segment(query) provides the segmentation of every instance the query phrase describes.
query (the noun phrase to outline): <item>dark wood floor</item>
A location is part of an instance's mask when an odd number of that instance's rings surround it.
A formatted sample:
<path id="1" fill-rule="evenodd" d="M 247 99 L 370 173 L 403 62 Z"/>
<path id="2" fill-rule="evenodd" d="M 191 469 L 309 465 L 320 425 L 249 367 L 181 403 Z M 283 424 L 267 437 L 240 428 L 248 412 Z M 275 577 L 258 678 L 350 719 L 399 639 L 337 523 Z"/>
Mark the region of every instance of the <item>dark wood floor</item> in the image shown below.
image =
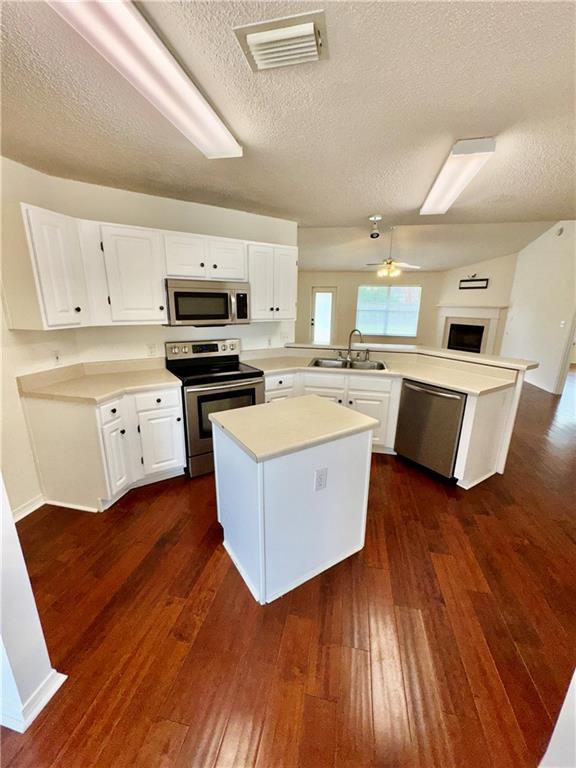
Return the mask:
<path id="1" fill-rule="evenodd" d="M 162 767 L 321 768 L 334 766 L 512 768 L 537 765 L 550 736 L 574 666 L 576 643 L 576 372 L 562 400 L 526 385 L 506 473 L 466 492 L 392 457 L 374 457 L 365 550 L 267 607 L 256 605 L 222 548 L 211 476 L 192 481 L 178 479 L 134 491 L 101 516 L 44 506 L 18 525 L 54 665 L 70 678 L 25 736 L 4 732 L 2 765 L 17 768 Z"/>

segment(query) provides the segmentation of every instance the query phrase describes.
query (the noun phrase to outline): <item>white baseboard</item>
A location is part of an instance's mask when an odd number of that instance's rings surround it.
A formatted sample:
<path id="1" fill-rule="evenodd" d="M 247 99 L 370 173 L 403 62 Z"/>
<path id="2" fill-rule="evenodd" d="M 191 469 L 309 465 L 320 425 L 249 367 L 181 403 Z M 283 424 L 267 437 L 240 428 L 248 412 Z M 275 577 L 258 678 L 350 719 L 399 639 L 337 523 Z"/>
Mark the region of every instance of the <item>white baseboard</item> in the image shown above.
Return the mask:
<path id="1" fill-rule="evenodd" d="M 235 566 L 255 600 L 263 605 L 265 601 L 260 599 L 259 592 L 255 587 L 238 560 L 233 550 L 225 539 L 223 545 Z"/>
<path id="2" fill-rule="evenodd" d="M 484 481 L 495 474 L 496 474 L 496 469 L 489 472 L 472 480 L 464 481 L 458 480 L 457 485 L 463 489 L 468 490 L 478 484 Z"/>
<path id="3" fill-rule="evenodd" d="M 85 511 L 93 513 L 96 513 L 100 511 L 99 508 L 82 505 L 75 504 L 68 502 L 59 501 L 53 500 L 46 500 L 45 503 L 55 506 L 61 507 L 68 508 L 80 511 Z"/>
<path id="4" fill-rule="evenodd" d="M 45 503 L 44 497 L 42 495 L 38 495 L 21 505 L 13 509 L 13 516 L 16 523 L 37 509 Z"/>
<path id="5" fill-rule="evenodd" d="M 65 681 L 67 676 L 58 672 L 54 669 L 51 669 L 50 673 L 32 694 L 25 703 L 20 712 L 10 712 L 2 711 L 0 717 L 0 722 L 3 726 L 23 734 L 54 695 Z"/>

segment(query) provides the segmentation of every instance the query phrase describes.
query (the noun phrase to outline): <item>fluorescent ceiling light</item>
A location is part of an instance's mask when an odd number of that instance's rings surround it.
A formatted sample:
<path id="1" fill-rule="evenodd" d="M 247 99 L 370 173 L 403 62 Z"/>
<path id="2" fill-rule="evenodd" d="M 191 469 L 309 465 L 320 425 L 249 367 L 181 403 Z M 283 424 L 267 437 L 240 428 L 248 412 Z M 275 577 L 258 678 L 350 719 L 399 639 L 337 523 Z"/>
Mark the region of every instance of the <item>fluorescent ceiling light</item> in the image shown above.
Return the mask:
<path id="1" fill-rule="evenodd" d="M 453 147 L 420 210 L 420 215 L 444 214 L 490 158 L 494 152 L 496 143 L 494 138 L 459 140 Z"/>
<path id="2" fill-rule="evenodd" d="M 242 156 L 242 149 L 219 117 L 143 17 L 128 0 L 47 0 L 50 6 L 66 21 L 114 67 L 188 139 L 208 158 L 226 158 Z"/>

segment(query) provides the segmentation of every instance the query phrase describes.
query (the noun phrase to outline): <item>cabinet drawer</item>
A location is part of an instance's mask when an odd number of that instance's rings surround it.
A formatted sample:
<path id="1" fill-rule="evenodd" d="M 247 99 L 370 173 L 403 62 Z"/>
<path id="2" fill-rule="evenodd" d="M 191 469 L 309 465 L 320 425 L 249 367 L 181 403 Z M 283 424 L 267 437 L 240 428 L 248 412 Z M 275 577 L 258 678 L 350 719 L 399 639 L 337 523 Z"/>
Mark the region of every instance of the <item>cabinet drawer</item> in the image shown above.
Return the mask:
<path id="1" fill-rule="evenodd" d="M 265 377 L 265 385 L 266 391 L 269 391 L 281 389 L 292 388 L 295 382 L 295 374 L 276 374 L 274 375 Z"/>
<path id="2" fill-rule="evenodd" d="M 167 390 L 161 390 L 144 393 L 135 396 L 135 404 L 137 412 L 162 408 L 172 406 L 179 406 L 181 403 L 181 394 L 180 389 L 175 388 Z"/>
<path id="3" fill-rule="evenodd" d="M 345 375 L 328 373 L 309 373 L 307 372 L 303 374 L 304 382 L 304 386 L 306 389 L 311 388 L 332 389 L 341 390 L 345 390 L 346 379 Z"/>
<path id="4" fill-rule="evenodd" d="M 391 390 L 392 380 L 379 375 L 369 374 L 364 375 L 352 374 L 348 376 L 348 388 L 356 390 L 361 390 L 369 392 L 388 392 Z"/>
<path id="5" fill-rule="evenodd" d="M 99 407 L 100 421 L 101 425 L 104 426 L 120 418 L 123 415 L 122 402 L 119 398 L 118 400 L 111 401 Z"/>

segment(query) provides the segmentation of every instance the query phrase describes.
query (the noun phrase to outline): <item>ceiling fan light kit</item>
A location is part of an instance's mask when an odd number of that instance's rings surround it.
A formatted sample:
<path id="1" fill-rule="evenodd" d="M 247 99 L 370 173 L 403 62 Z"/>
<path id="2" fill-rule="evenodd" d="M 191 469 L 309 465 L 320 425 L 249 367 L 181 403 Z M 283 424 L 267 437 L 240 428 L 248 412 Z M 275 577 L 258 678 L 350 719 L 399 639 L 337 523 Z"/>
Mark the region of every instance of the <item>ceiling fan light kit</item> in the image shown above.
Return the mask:
<path id="1" fill-rule="evenodd" d="M 444 214 L 478 173 L 495 152 L 496 143 L 495 138 L 479 138 L 462 140 L 455 143 L 449 155 L 434 182 L 420 210 L 420 215 L 427 215 Z"/>
<path id="2" fill-rule="evenodd" d="M 394 227 L 390 227 L 389 256 L 384 261 L 373 263 L 369 263 L 365 266 L 375 266 L 379 267 L 377 271 L 377 276 L 381 278 L 393 278 L 402 274 L 402 269 L 419 270 L 420 266 L 413 265 L 403 262 L 397 262 L 392 259 L 392 252 Z M 378 215 L 368 217 L 375 227 L 382 218 Z"/>

